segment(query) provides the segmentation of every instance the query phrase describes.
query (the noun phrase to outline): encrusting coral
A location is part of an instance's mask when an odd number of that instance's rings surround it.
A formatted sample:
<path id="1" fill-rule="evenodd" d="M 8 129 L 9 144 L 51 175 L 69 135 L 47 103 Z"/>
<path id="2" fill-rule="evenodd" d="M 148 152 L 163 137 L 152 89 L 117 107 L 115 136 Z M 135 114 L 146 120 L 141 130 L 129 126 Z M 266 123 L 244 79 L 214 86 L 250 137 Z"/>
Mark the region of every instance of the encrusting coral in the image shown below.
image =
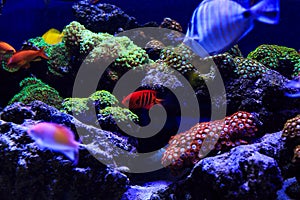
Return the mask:
<path id="1" fill-rule="evenodd" d="M 12 98 L 9 102 L 9 104 L 11 104 L 15 102 L 21 102 L 25 104 L 29 104 L 31 102 L 35 100 L 38 100 L 55 107 L 59 109 L 63 100 L 62 98 L 56 90 L 48 85 L 44 83 L 40 80 L 36 78 L 33 78 L 29 77 L 31 78 L 26 78 L 20 82 L 21 91 Z"/>
<path id="2" fill-rule="evenodd" d="M 258 61 L 267 67 L 271 69 L 274 69 L 285 75 L 289 78 L 297 77 L 300 71 L 300 55 L 295 49 L 286 47 L 285 46 L 269 45 L 261 45 L 258 47 L 253 51 L 249 53 L 247 57 Z"/>
<path id="3" fill-rule="evenodd" d="M 120 123 L 129 124 L 133 122 L 134 123 L 138 122 L 138 116 L 133 113 L 127 108 L 122 108 L 118 106 L 119 101 L 116 98 L 116 97 L 109 92 L 104 90 L 100 90 L 102 91 L 97 91 L 86 98 L 67 98 L 63 101 L 62 105 L 63 107 L 62 111 L 70 113 L 73 113 L 74 116 L 82 115 L 86 116 L 84 120 L 88 120 L 92 116 L 96 114 L 98 122 L 103 129 L 113 131 L 117 130 L 115 124 Z M 95 124 L 95 121 L 91 122 Z"/>
<path id="4" fill-rule="evenodd" d="M 257 130 L 256 120 L 252 114 L 247 112 L 239 111 L 230 116 L 223 119 L 210 122 L 199 123 L 194 126 L 190 129 L 182 133 L 178 134 L 170 138 L 169 144 L 163 156 L 162 160 L 162 164 L 167 167 L 171 169 L 175 173 L 185 168 L 190 167 L 194 165 L 201 159 L 205 157 L 210 151 L 215 150 L 226 150 L 235 146 L 248 143 L 242 139 L 254 137 Z"/>

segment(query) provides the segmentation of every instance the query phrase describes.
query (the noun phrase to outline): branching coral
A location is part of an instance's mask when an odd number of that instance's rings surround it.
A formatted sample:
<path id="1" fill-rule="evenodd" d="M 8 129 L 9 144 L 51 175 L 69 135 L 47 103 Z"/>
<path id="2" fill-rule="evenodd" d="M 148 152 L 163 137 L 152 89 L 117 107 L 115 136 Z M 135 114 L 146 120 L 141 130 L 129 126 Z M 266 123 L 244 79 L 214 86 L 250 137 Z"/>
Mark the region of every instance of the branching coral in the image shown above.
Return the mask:
<path id="1" fill-rule="evenodd" d="M 21 102 L 25 104 L 29 104 L 31 102 L 35 100 L 38 100 L 48 104 L 57 108 L 61 108 L 61 104 L 63 100 L 55 89 L 44 83 L 40 80 L 36 78 L 25 78 L 24 80 L 20 82 L 20 86 L 22 89 L 19 93 L 14 96 L 9 102 L 9 104 L 11 104 L 15 102 Z"/>
<path id="2" fill-rule="evenodd" d="M 169 167 L 174 172 L 179 171 L 186 167 L 189 167 L 194 165 L 201 159 L 207 155 L 210 151 L 215 150 L 226 150 L 235 146 L 248 143 L 242 139 L 253 137 L 255 132 L 257 131 L 256 121 L 253 115 L 246 112 L 240 111 L 228 117 L 226 117 L 222 120 L 218 120 L 210 122 L 199 123 L 194 126 L 190 129 L 182 133 L 177 134 L 170 139 L 169 144 L 163 156 L 162 160 L 162 164 Z"/>
<path id="3" fill-rule="evenodd" d="M 254 59 L 258 61 L 267 67 L 274 69 L 289 77 L 293 77 L 298 76 L 298 75 L 300 71 L 300 56 L 298 52 L 294 49 L 282 46 L 272 45 L 262 45 L 258 47 L 253 51 L 249 53 L 248 58 Z"/>

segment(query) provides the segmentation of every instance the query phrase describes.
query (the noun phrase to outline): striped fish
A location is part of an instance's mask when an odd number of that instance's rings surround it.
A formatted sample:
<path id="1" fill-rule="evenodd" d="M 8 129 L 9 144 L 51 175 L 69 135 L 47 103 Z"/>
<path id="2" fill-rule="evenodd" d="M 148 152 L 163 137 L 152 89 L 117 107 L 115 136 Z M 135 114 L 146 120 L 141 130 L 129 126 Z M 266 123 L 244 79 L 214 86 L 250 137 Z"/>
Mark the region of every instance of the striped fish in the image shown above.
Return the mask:
<path id="1" fill-rule="evenodd" d="M 204 0 L 196 9 L 193 14 L 186 35 L 183 42 L 192 49 L 197 54 L 201 57 L 204 57 L 222 52 L 227 50 L 235 44 L 248 33 L 253 28 L 255 20 L 270 24 L 276 24 L 279 20 L 279 0 L 262 0 L 254 4 L 257 1 L 249 0 Z"/>
<path id="2" fill-rule="evenodd" d="M 164 100 L 160 99 L 157 99 L 156 94 L 157 96 L 157 92 L 153 90 L 142 90 L 140 91 L 134 92 L 125 97 L 122 101 L 122 104 L 131 109 L 133 109 L 144 108 L 149 110 L 154 104 L 159 104 Z"/>

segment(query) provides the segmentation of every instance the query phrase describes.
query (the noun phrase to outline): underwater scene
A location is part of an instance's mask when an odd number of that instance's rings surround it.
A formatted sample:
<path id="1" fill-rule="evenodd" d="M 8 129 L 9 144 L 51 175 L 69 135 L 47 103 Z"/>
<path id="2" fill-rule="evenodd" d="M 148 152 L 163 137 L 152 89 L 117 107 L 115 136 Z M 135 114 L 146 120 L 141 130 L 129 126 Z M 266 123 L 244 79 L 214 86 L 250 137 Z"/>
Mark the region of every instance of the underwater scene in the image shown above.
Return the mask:
<path id="1" fill-rule="evenodd" d="M 300 17 L 300 0 L 189 0 L 126 0 L 0 0 L 0 104 L 0 200 L 55 200 L 60 199 L 71 200 L 84 199 L 107 200 L 243 200 L 281 200 L 300 199 Z"/>

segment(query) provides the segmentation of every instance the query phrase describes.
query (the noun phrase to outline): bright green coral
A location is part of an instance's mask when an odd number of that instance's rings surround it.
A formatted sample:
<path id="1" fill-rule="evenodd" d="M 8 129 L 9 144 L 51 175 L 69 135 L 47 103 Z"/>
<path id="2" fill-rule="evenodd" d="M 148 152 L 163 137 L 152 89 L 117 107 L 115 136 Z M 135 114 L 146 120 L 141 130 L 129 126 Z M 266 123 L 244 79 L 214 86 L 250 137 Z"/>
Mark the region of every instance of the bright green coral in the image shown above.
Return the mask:
<path id="1" fill-rule="evenodd" d="M 106 107 L 113 106 L 117 105 L 119 102 L 116 97 L 109 92 L 104 90 L 100 90 L 102 91 L 97 91 L 91 95 L 90 96 L 88 99 L 92 101 L 96 102 L 97 106 L 99 106 L 101 110 L 102 109 Z"/>
<path id="2" fill-rule="evenodd" d="M 89 99 L 87 98 L 65 98 L 62 104 L 63 110 L 61 111 L 65 112 L 72 113 L 76 115 L 77 115 L 84 112 L 89 110 L 88 103 Z"/>
<path id="3" fill-rule="evenodd" d="M 43 102 L 49 105 L 53 106 L 57 108 L 61 108 L 61 104 L 63 100 L 55 89 L 44 83 L 40 80 L 36 78 L 26 78 L 20 82 L 20 86 L 22 89 L 19 93 L 14 96 L 9 102 L 9 104 L 11 104 L 15 102 L 21 102 L 25 104 L 29 104 L 31 102 L 35 100 L 38 100 Z"/>
<path id="4" fill-rule="evenodd" d="M 258 47 L 253 51 L 249 53 L 248 58 L 254 59 L 258 61 L 267 67 L 274 69 L 290 77 L 295 77 L 296 75 L 297 77 L 300 72 L 300 56 L 298 52 L 294 49 L 282 46 L 272 45 L 262 45 Z M 290 74 L 286 73 L 290 72 Z"/>
<path id="5" fill-rule="evenodd" d="M 89 120 L 93 114 L 94 116 L 96 111 L 98 121 L 102 128 L 109 130 L 114 130 L 115 124 L 120 122 L 127 124 L 134 122 L 138 122 L 138 116 L 133 113 L 127 108 L 122 108 L 117 105 L 119 102 L 116 97 L 109 92 L 104 90 L 100 90 L 102 91 L 97 91 L 91 95 L 87 98 L 66 98 L 62 104 L 64 112 L 72 113 L 75 115 L 83 114 L 85 116 L 85 120 Z"/>
<path id="6" fill-rule="evenodd" d="M 138 116 L 130 111 L 129 109 L 118 107 L 106 107 L 106 108 L 99 111 L 99 118 L 97 119 L 115 123 L 116 122 L 127 122 L 129 121 L 134 122 L 138 122 Z"/>

